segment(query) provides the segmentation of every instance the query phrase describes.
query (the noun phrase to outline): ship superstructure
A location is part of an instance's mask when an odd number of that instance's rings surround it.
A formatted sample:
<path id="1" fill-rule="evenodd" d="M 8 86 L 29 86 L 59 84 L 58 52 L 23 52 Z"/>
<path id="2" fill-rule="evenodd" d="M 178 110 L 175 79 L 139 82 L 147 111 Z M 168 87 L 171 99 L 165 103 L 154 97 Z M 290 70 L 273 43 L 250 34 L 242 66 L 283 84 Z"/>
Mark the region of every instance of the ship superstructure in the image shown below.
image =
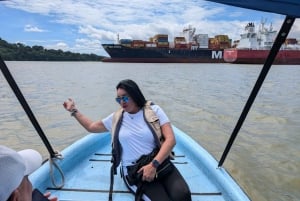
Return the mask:
<path id="1" fill-rule="evenodd" d="M 239 49 L 254 49 L 252 50 L 259 49 L 265 49 L 269 50 L 271 48 L 276 36 L 277 32 L 273 30 L 272 23 L 269 28 L 265 28 L 265 22 L 262 21 L 257 32 L 256 32 L 255 28 L 255 24 L 252 22 L 248 23 L 245 27 L 245 31 L 242 35 L 241 33 L 241 38 L 236 48 Z"/>
<path id="2" fill-rule="evenodd" d="M 274 42 L 277 35 L 277 31 L 273 30 L 272 22 L 268 28 L 265 25 L 265 21 L 262 20 L 257 31 L 253 22 L 248 23 L 245 27 L 244 32 L 239 36 L 241 36 L 240 40 L 234 42 L 234 48 L 224 49 L 224 59 L 226 62 L 233 63 L 258 64 L 264 63 Z M 276 64 L 300 64 L 300 48 L 299 41 L 294 38 L 288 38 L 282 46 L 274 62 Z"/>

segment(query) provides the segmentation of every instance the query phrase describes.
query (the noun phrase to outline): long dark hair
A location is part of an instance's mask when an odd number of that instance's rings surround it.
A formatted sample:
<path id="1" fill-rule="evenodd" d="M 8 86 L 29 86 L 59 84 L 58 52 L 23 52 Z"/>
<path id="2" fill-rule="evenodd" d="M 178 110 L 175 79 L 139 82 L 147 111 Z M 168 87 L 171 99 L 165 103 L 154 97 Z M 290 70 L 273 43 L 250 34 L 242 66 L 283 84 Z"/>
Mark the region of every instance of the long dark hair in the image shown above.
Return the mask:
<path id="1" fill-rule="evenodd" d="M 144 106 L 146 102 L 146 100 L 143 94 L 138 86 L 134 81 L 129 79 L 126 79 L 121 81 L 117 84 L 116 89 L 118 90 L 119 88 L 124 89 L 137 105 L 140 108 Z"/>

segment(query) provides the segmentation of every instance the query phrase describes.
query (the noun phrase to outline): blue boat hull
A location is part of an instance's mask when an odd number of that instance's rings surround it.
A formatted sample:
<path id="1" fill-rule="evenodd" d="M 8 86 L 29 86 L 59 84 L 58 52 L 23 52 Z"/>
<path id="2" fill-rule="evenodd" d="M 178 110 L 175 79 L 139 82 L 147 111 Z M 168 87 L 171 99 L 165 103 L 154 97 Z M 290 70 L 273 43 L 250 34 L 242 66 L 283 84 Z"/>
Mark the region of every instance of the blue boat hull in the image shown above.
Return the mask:
<path id="1" fill-rule="evenodd" d="M 50 191 L 54 195 L 58 196 L 60 200 L 108 200 L 108 194 L 110 183 L 111 138 L 109 133 L 101 134 L 90 134 L 68 147 L 62 152 L 64 159 L 60 160 L 56 159 L 57 164 L 60 166 L 64 174 L 65 180 L 64 187 L 60 189 L 53 186 L 51 179 L 49 161 L 30 176 L 34 188 L 38 188 L 41 192 Z M 175 149 L 175 158 L 174 163 L 183 175 L 191 189 L 193 201 L 205 201 L 209 200 L 220 201 L 248 201 L 249 199 L 243 191 L 223 168 L 217 168 L 217 161 L 197 143 L 177 128 L 173 127 L 176 137 L 177 143 Z M 131 201 L 135 199 L 127 189 L 118 171 L 118 175 L 115 176 L 113 200 Z M 54 168 L 53 178 L 57 185 L 61 183 L 61 176 L 58 170 Z"/>

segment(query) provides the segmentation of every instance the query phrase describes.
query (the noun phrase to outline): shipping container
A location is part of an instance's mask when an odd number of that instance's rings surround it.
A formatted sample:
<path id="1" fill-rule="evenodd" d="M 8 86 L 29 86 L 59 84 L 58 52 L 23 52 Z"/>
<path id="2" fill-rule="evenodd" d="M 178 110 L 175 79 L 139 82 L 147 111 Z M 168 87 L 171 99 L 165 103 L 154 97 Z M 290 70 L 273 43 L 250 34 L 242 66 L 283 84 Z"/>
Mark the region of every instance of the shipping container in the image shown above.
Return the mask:
<path id="1" fill-rule="evenodd" d="M 196 42 L 199 44 L 201 48 L 208 48 L 209 39 L 208 34 L 197 34 L 196 36 L 195 34 L 195 38 L 194 36 Z"/>
<path id="2" fill-rule="evenodd" d="M 131 44 L 132 42 L 132 40 L 130 39 L 120 39 L 120 44 Z"/>
<path id="3" fill-rule="evenodd" d="M 144 44 L 146 45 L 144 46 L 149 47 L 157 47 L 157 44 L 156 43 L 148 42 Z"/>
<path id="4" fill-rule="evenodd" d="M 296 43 L 297 45 L 297 41 L 296 38 L 290 38 L 286 39 L 285 43 L 286 45 L 291 44 L 295 45 Z"/>
<path id="5" fill-rule="evenodd" d="M 220 49 L 220 44 L 218 43 L 210 43 L 208 47 L 210 49 L 215 50 Z"/>
<path id="6" fill-rule="evenodd" d="M 185 37 L 175 37 L 174 39 L 174 43 L 177 44 L 186 44 L 186 40 Z"/>
<path id="7" fill-rule="evenodd" d="M 157 42 L 157 47 L 164 48 L 169 48 L 169 42 Z"/>
<path id="8" fill-rule="evenodd" d="M 221 49 L 225 49 L 230 48 L 230 43 L 228 42 L 219 42 L 219 48 Z"/>
<path id="9" fill-rule="evenodd" d="M 229 40 L 229 39 L 228 35 L 216 35 L 215 38 L 216 39 L 220 42 L 228 42 Z"/>
<path id="10" fill-rule="evenodd" d="M 130 44 L 122 44 L 123 46 L 128 47 L 132 47 L 132 46 L 131 42 Z"/>
<path id="11" fill-rule="evenodd" d="M 158 34 L 153 37 L 153 42 L 168 42 L 168 35 L 164 34 Z"/>
<path id="12" fill-rule="evenodd" d="M 175 48 L 178 49 L 187 49 L 188 47 L 188 45 L 187 44 L 183 44 L 177 43 L 176 45 L 175 43 Z"/>
<path id="13" fill-rule="evenodd" d="M 215 38 L 209 38 L 209 45 L 218 45 L 219 43 L 219 41 Z"/>

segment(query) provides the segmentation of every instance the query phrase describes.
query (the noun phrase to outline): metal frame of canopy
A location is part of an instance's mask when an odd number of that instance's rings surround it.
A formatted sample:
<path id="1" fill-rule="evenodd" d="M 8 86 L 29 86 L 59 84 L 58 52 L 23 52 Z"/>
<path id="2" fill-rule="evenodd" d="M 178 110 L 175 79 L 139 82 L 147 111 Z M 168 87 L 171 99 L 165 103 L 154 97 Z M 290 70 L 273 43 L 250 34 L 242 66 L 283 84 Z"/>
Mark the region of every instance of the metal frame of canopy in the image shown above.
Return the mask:
<path id="1" fill-rule="evenodd" d="M 208 1 L 239 7 L 256 10 L 276 13 L 286 15 L 286 17 L 276 38 L 262 69 L 252 90 L 241 114 L 231 135 L 223 153 L 219 162 L 218 167 L 222 166 L 233 144 L 236 137 L 246 118 L 249 111 L 269 71 L 281 46 L 285 41 L 291 29 L 296 18 L 300 17 L 300 0 L 243 0 L 239 1 L 233 0 L 206 0 Z"/>

